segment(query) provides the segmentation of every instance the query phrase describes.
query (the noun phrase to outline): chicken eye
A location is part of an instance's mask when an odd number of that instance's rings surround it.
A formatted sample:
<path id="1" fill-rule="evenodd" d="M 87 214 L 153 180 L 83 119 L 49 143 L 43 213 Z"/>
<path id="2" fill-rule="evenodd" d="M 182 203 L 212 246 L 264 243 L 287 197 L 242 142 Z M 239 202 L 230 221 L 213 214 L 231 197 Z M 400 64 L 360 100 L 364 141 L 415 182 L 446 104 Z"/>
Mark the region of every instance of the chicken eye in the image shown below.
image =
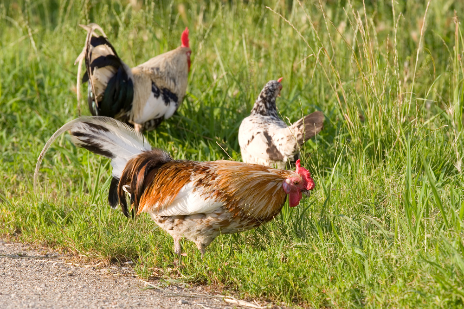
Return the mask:
<path id="1" fill-rule="evenodd" d="M 295 181 L 294 184 L 297 185 L 301 182 L 298 181 Z"/>

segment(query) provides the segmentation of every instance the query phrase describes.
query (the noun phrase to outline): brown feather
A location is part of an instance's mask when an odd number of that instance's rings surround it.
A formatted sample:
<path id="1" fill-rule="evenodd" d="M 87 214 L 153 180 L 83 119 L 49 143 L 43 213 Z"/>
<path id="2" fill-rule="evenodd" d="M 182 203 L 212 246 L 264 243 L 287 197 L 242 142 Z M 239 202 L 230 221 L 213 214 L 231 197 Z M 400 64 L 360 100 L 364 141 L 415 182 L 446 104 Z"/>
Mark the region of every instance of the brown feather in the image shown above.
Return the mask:
<path id="1" fill-rule="evenodd" d="M 279 213 L 286 199 L 286 194 L 282 188 L 283 181 L 294 173 L 289 171 L 277 170 L 262 166 L 230 161 L 201 162 L 185 161 L 171 161 L 161 167 L 141 198 L 137 213 L 144 212 L 154 212 L 161 211 L 165 206 L 169 205 L 184 186 L 191 182 L 194 188 L 201 188 L 202 196 L 212 196 L 218 202 L 224 203 L 226 208 L 235 216 L 259 220 L 265 222 L 270 220 Z"/>
<path id="2" fill-rule="evenodd" d="M 158 149 L 154 149 L 151 151 L 147 151 L 128 161 L 121 176 L 118 187 L 118 194 L 122 210 L 125 216 L 129 216 L 129 214 L 125 196 L 124 186 L 129 185 L 131 196 L 132 210 L 135 214 L 139 214 L 138 205 L 139 207 L 139 202 L 144 193 L 146 188 L 150 185 L 158 171 L 162 166 L 173 159 L 164 151 Z"/>
<path id="3" fill-rule="evenodd" d="M 297 140 L 298 144 L 302 145 L 306 141 L 313 137 L 323 129 L 324 116 L 322 112 L 316 111 L 302 118 L 296 122 L 290 127 L 290 131 L 296 133 Z"/>
<path id="4" fill-rule="evenodd" d="M 166 164 L 159 169 L 156 175 L 145 191 L 141 199 L 140 207 L 137 214 L 141 212 L 147 212 L 152 210 L 152 206 L 157 205 L 161 207 L 165 205 L 169 205 L 179 192 L 190 180 L 191 175 L 194 170 L 196 162 L 190 161 L 173 161 Z"/>

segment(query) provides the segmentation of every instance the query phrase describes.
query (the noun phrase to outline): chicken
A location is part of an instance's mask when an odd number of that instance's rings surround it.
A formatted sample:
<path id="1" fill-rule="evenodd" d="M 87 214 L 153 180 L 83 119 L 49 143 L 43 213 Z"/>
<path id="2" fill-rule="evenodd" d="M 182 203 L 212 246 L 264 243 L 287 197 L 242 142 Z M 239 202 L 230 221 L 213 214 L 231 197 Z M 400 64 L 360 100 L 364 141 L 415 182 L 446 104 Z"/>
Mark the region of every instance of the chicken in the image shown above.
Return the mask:
<path id="1" fill-rule="evenodd" d="M 46 144 L 40 155 L 35 169 L 34 182 L 35 188 L 42 158 L 53 141 L 64 132 L 69 130 L 73 144 L 112 159 L 112 178 L 108 199 L 110 205 L 115 209 L 119 203 L 123 213 L 126 217 L 148 213 L 157 225 L 173 237 L 175 254 L 182 255 L 180 241 L 184 237 L 194 242 L 203 256 L 206 248 L 218 235 L 241 232 L 257 227 L 273 219 L 281 210 L 288 194 L 290 207 L 298 206 L 303 194 L 308 195 L 315 185 L 310 173 L 296 161 L 296 172 L 269 168 L 261 165 L 222 160 L 207 162 L 173 160 L 169 154 L 159 149 L 153 149 L 142 135 L 117 120 L 106 117 L 81 117 L 66 124 L 53 135 Z M 131 205 L 127 206 L 126 191 L 130 196 Z"/>
<path id="2" fill-rule="evenodd" d="M 289 127 L 279 116 L 276 109 L 276 98 L 280 93 L 282 87 L 281 78 L 277 81 L 273 80 L 268 82 L 263 89 L 255 103 L 250 115 L 242 121 L 239 130 L 239 144 L 243 161 L 247 163 L 252 163 L 284 169 L 288 161 L 294 161 L 298 158 L 300 146 L 309 139 L 313 137 L 322 130 L 324 119 L 323 113 L 318 111 L 308 115 L 299 120 Z"/>
<path id="3" fill-rule="evenodd" d="M 79 63 L 77 87 L 78 101 L 80 103 L 80 79 L 82 63 L 85 59 L 86 72 L 81 82 L 89 82 L 88 89 L 88 103 L 91 114 L 95 116 L 105 116 L 112 117 L 133 125 L 136 131 L 146 131 L 155 129 L 163 120 L 171 117 L 181 104 L 186 92 L 191 61 L 191 51 L 189 47 L 188 28 L 183 31 L 181 38 L 181 46 L 175 49 L 155 57 L 132 69 L 121 60 L 100 26 L 92 23 L 86 26 L 79 25 L 88 31 L 84 49 L 75 61 Z M 100 31 L 102 35 L 97 37 L 95 30 Z"/>

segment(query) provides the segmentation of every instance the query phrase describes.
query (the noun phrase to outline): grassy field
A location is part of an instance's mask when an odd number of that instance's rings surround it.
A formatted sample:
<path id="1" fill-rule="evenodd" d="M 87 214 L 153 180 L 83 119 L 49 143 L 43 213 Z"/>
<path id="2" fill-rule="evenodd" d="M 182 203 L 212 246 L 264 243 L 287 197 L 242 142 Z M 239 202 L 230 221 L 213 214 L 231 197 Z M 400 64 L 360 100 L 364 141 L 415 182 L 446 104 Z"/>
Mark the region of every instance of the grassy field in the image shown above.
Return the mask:
<path id="1" fill-rule="evenodd" d="M 225 1 L 124 2 L 108 1 L 8 1 L 0 3 L 0 233 L 21 241 L 43 244 L 92 258 L 118 263 L 131 260 L 142 277 L 174 278 L 187 282 L 210 284 L 236 291 L 243 297 L 255 297 L 308 307 L 369 307 L 448 308 L 464 306 L 464 254 L 463 101 L 464 1 L 316 1 L 263 1 L 233 4 Z M 181 31 L 188 25 L 193 53 L 188 92 L 180 111 L 154 132 L 146 134 L 152 144 L 169 151 L 176 159 L 213 160 L 231 157 L 240 161 L 237 133 L 241 120 L 246 117 L 265 82 L 284 76 L 282 96 L 277 102 L 281 116 L 291 122 L 317 109 L 326 114 L 325 131 L 304 145 L 302 160 L 316 181 L 316 191 L 294 209 L 285 208 L 274 221 L 253 231 L 216 238 L 203 260 L 193 243 L 185 242 L 184 268 L 175 267 L 172 239 L 144 215 L 132 222 L 106 204 L 110 170 L 109 161 L 74 147 L 65 135 L 54 143 L 41 167 L 40 193 L 33 193 L 32 175 L 39 152 L 56 129 L 79 115 L 75 86 L 77 67 L 72 64 L 84 45 L 85 33 L 77 24 L 99 23 L 123 59 L 132 67 L 179 45 Z M 86 104 L 80 104 L 81 114 L 89 115 Z"/>

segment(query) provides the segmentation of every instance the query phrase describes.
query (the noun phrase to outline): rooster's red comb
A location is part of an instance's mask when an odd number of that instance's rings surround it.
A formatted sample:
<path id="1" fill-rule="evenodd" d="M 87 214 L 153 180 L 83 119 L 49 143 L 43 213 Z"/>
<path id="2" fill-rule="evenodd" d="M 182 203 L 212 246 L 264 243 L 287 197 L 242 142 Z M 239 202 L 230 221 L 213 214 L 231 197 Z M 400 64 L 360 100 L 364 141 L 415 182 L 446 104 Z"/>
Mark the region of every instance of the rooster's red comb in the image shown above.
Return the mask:
<path id="1" fill-rule="evenodd" d="M 181 47 L 189 47 L 189 39 L 188 34 L 189 36 L 189 31 L 188 27 L 186 27 L 181 36 L 181 40 L 182 44 Z"/>
<path id="2" fill-rule="evenodd" d="M 296 162 L 296 173 L 298 174 L 305 180 L 306 190 L 312 190 L 315 186 L 314 181 L 311 177 L 310 172 L 300 165 L 300 160 L 299 158 Z"/>
<path id="3" fill-rule="evenodd" d="M 283 77 L 282 77 L 278 79 L 278 81 L 280 84 L 283 79 Z"/>

